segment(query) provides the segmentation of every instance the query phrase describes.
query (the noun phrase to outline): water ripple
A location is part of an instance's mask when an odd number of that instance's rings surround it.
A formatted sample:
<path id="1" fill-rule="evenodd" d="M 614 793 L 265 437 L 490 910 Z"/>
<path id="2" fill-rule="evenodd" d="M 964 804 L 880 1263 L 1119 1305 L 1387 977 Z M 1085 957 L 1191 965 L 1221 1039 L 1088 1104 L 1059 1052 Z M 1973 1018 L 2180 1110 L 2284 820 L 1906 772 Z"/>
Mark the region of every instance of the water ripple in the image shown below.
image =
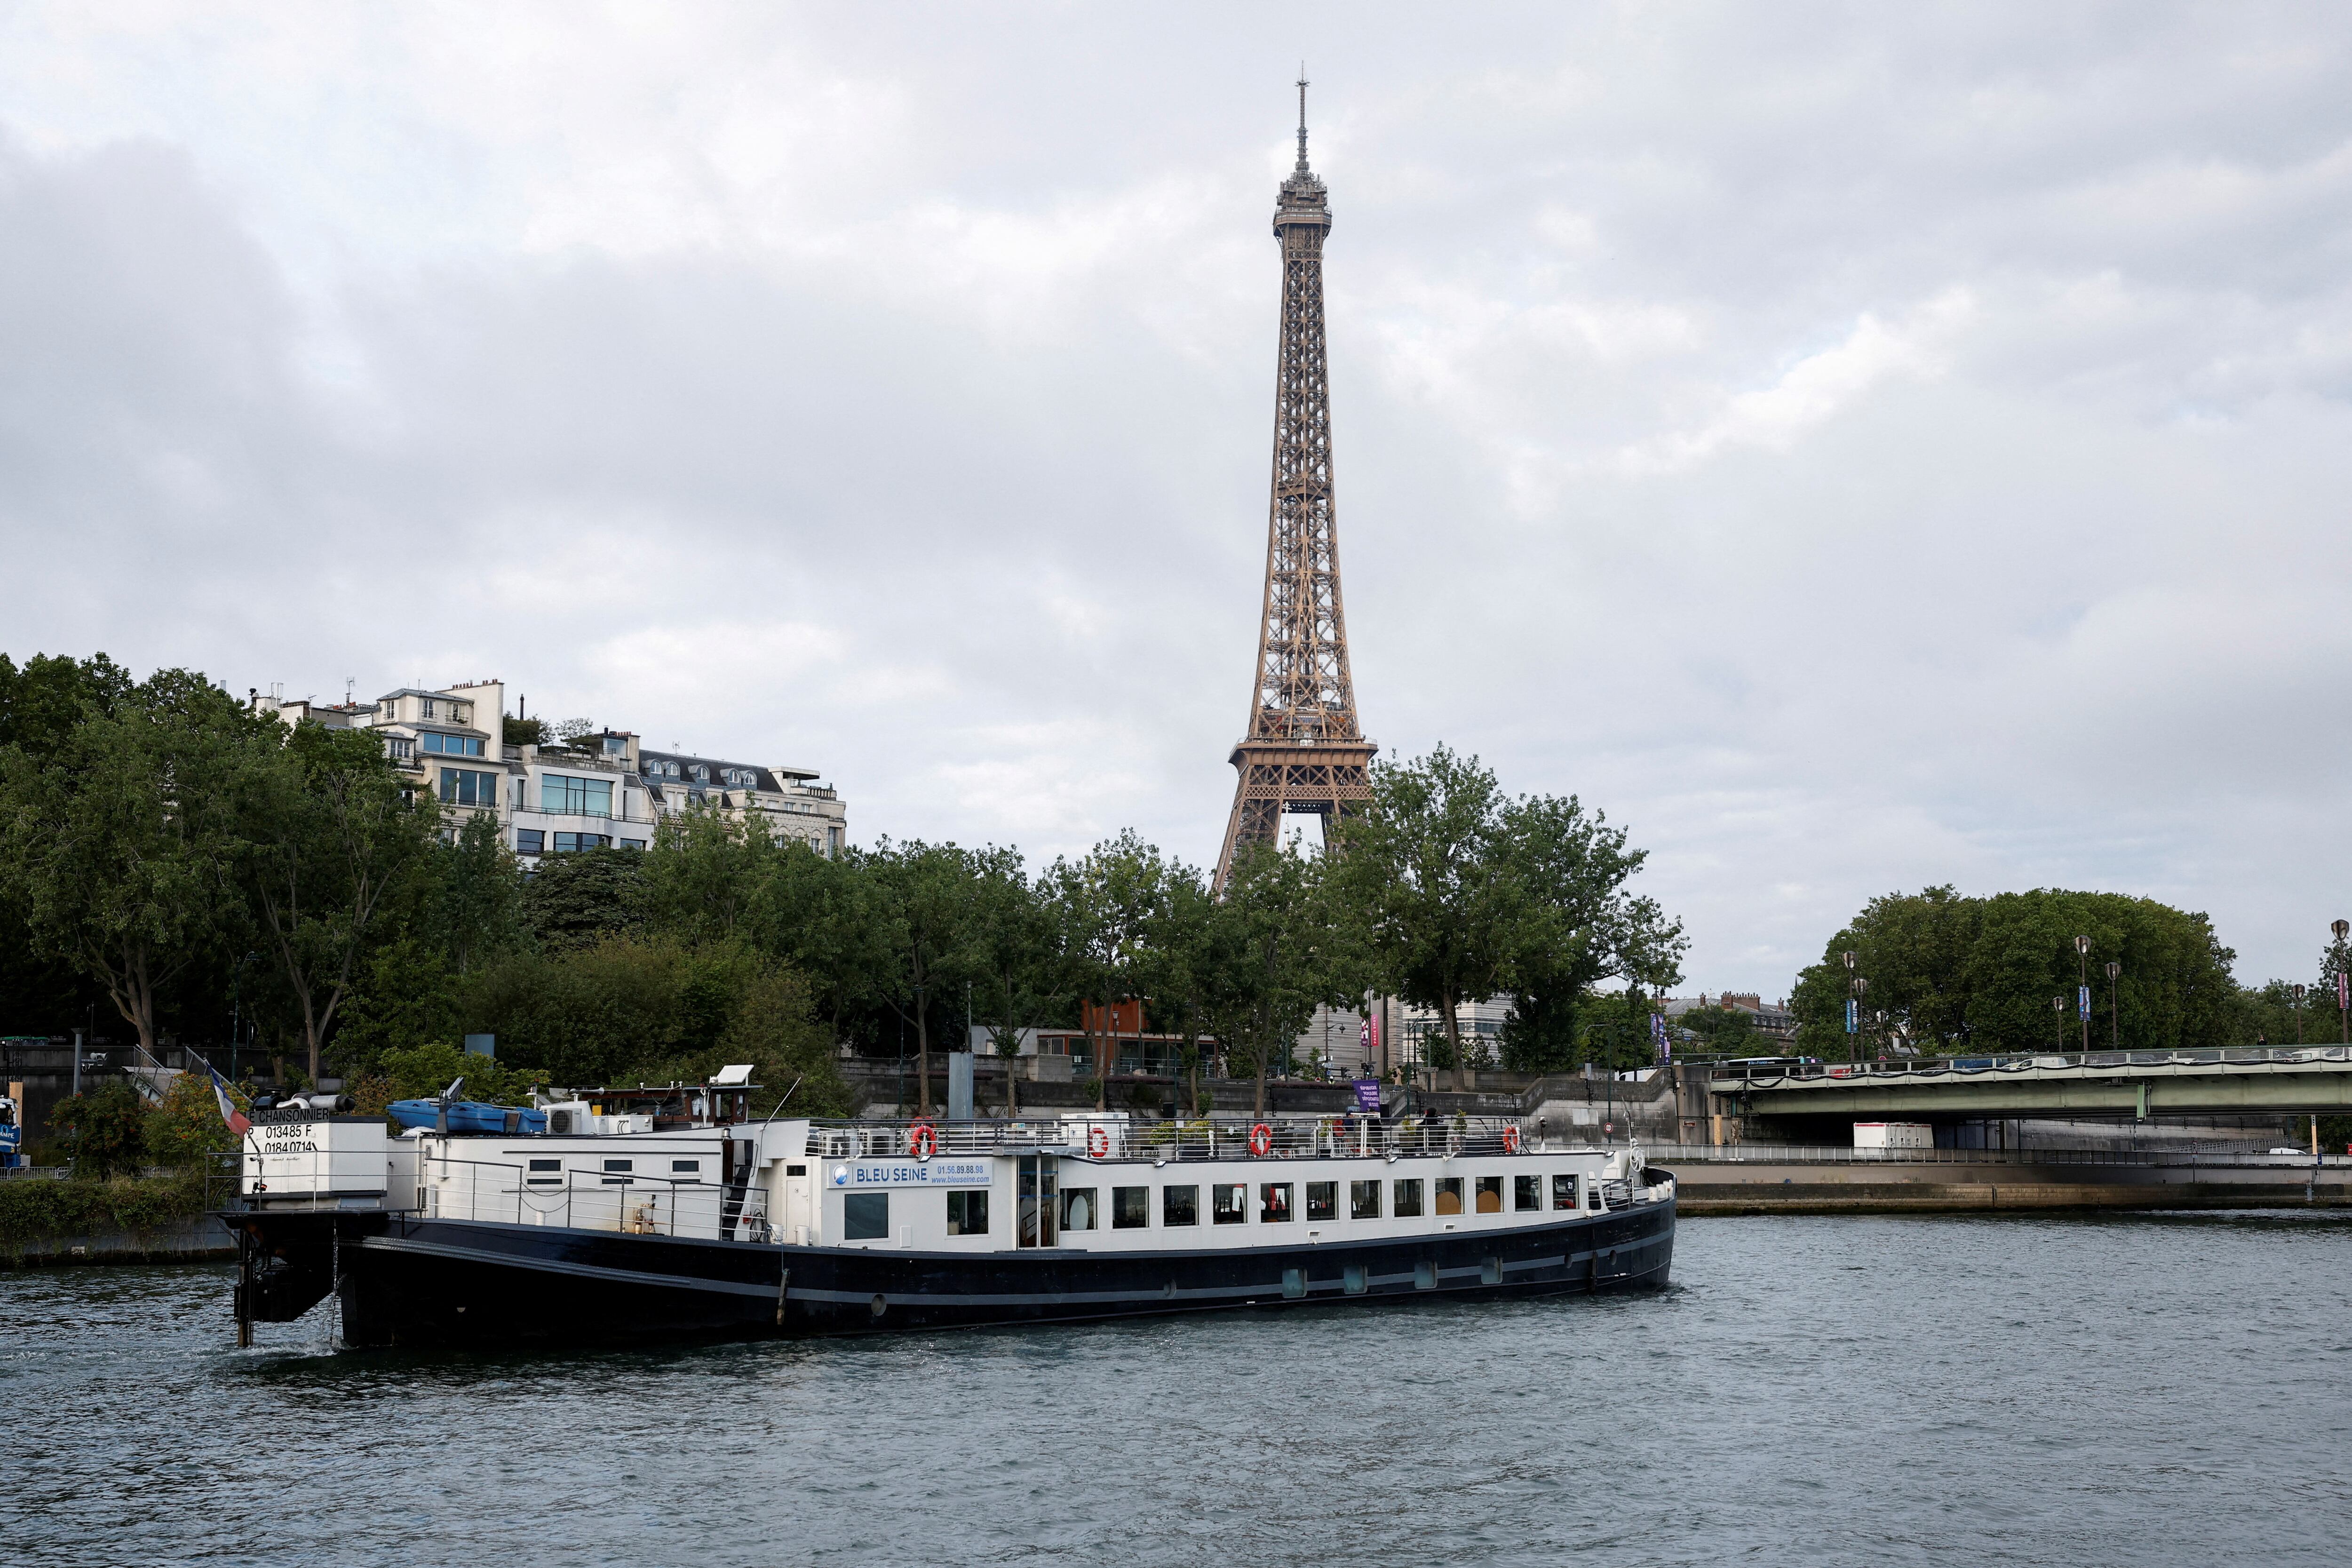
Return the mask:
<path id="1" fill-rule="evenodd" d="M 1120 1564 L 1706 1564 L 2319 1563 L 2349 1519 L 2342 1300 L 2352 1275 L 2352 1221 L 2284 1212 L 2096 1218 L 1720 1218 L 1685 1222 L 1670 1291 L 1607 1300 L 1320 1309 L 1101 1327 L 555 1356 L 332 1354 L 322 1321 L 263 1328 L 257 1349 L 228 1349 L 227 1271 L 215 1268 L 61 1270 L 0 1275 L 0 1397 L 9 1414 L 9 1484 L 0 1490 L 0 1538 L 26 1563 L 436 1563 L 488 1556 L 509 1564 L 1027 1563 L 1048 1559 Z"/>

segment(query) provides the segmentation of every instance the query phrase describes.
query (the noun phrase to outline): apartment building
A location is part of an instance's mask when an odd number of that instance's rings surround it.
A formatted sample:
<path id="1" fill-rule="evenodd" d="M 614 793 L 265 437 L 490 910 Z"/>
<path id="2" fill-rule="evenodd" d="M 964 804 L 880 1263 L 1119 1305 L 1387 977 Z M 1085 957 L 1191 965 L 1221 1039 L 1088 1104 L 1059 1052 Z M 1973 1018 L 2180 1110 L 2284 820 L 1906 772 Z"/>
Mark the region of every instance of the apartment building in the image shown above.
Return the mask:
<path id="1" fill-rule="evenodd" d="M 815 769 L 645 751 L 634 731 L 608 730 L 560 743 L 511 745 L 504 743 L 504 686 L 499 681 L 477 681 L 435 690 L 403 687 L 369 702 L 324 704 L 250 691 L 253 706 L 292 724 L 307 721 L 379 733 L 390 759 L 426 796 L 440 802 L 450 833 L 476 815 L 494 817 L 508 846 L 530 866 L 545 857 L 599 847 L 646 847 L 665 816 L 699 808 L 742 819 L 756 816 L 779 838 L 803 841 L 826 855 L 838 854 L 845 841 L 845 805 Z"/>

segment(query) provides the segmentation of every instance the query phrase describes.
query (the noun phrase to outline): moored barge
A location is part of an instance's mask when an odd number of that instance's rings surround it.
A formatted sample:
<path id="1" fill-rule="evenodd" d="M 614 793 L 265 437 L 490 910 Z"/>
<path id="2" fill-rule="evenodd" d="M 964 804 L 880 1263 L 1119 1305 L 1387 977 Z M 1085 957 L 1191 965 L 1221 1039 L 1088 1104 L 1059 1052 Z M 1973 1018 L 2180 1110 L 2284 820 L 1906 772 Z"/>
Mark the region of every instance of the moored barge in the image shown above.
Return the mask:
<path id="1" fill-rule="evenodd" d="M 238 1205 L 220 1215 L 240 1242 L 236 1308 L 242 1343 L 256 1321 L 291 1321 L 334 1296 L 346 1346 L 583 1344 L 718 1337 L 827 1335 L 1083 1321 L 1226 1309 L 1598 1292 L 1662 1286 L 1669 1274 L 1675 1215 L 1674 1179 L 1632 1150 L 1542 1146 L 1507 1121 L 1273 1116 L 1252 1122 L 1134 1123 L 1118 1112 L 987 1121 L 749 1120 L 747 1084 L 722 1082 L 544 1100 L 532 1115 L 445 1115 L 394 1137 L 383 1120 L 297 1108 L 264 1112 L 247 1135 Z"/>

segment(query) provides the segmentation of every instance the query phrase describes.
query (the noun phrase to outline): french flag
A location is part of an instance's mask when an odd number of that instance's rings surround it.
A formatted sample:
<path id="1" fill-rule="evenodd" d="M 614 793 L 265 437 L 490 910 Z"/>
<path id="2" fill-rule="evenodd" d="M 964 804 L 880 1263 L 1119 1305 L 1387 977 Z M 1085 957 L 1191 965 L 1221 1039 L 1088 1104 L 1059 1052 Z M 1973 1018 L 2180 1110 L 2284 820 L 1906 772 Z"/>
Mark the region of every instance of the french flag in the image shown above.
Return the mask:
<path id="1" fill-rule="evenodd" d="M 227 1083 L 218 1072 L 208 1068 L 222 1120 L 231 1131 L 241 1138 L 251 1129 L 250 1119 L 237 1110 L 230 1095 Z"/>

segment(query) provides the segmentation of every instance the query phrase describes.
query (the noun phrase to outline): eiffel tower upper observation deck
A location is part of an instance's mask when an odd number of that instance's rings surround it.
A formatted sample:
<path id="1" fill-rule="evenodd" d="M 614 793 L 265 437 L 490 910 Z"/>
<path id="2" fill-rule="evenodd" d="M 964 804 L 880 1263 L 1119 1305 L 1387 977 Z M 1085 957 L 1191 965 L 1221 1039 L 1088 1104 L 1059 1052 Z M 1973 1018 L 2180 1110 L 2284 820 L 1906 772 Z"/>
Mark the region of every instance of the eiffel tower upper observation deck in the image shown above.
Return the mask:
<path id="1" fill-rule="evenodd" d="M 1370 799 L 1369 765 L 1378 748 L 1363 737 L 1358 721 L 1346 640 L 1336 529 L 1321 258 L 1331 219 L 1326 187 L 1307 165 L 1304 80 L 1299 80 L 1298 161 L 1281 188 L 1272 226 L 1281 247 L 1284 272 L 1266 574 L 1255 679 L 1246 731 L 1229 757 L 1240 774 L 1216 873 L 1221 889 L 1242 845 L 1275 842 L 1285 812 L 1349 813 Z"/>

